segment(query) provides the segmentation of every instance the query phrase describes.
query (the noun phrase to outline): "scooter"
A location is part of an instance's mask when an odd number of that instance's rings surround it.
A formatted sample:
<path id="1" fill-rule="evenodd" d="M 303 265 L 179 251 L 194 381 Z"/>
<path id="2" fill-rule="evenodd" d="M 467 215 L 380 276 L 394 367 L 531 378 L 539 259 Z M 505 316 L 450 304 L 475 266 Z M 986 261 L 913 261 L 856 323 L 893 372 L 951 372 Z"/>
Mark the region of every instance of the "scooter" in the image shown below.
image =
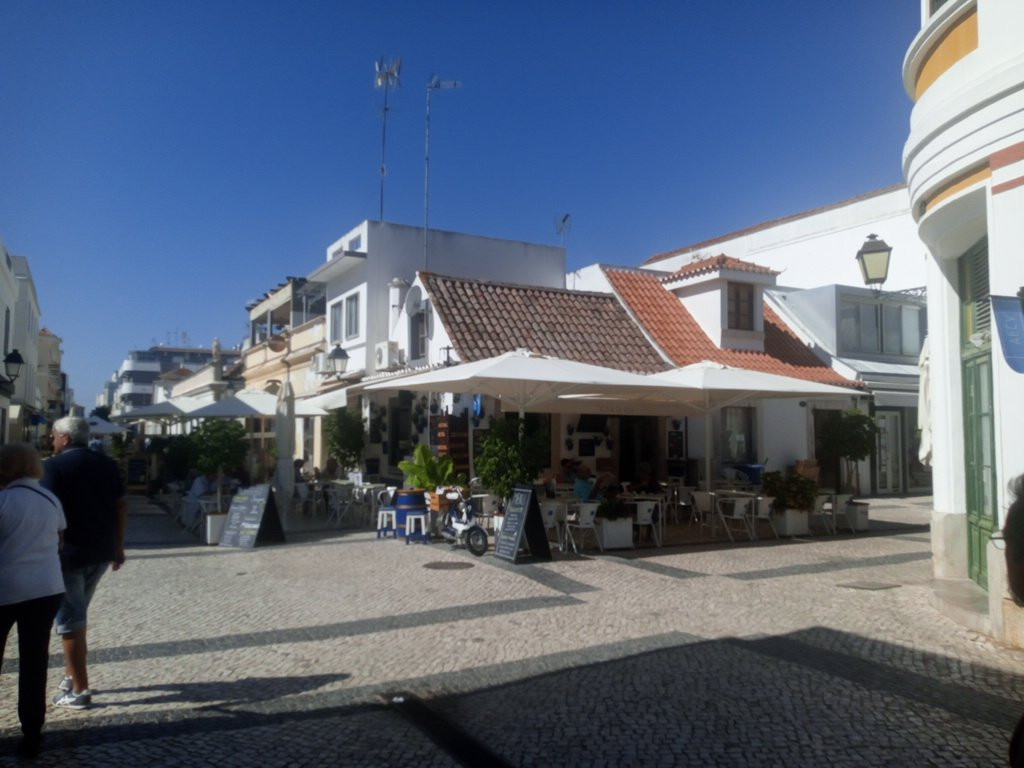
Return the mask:
<path id="1" fill-rule="evenodd" d="M 470 487 L 464 493 L 458 488 L 449 489 L 444 495 L 451 503 L 443 518 L 442 535 L 454 546 L 464 545 L 471 554 L 478 557 L 486 553 L 488 546 L 488 536 L 486 530 L 477 523 L 472 503 L 472 488 L 478 484 L 478 478 L 470 480 Z"/>

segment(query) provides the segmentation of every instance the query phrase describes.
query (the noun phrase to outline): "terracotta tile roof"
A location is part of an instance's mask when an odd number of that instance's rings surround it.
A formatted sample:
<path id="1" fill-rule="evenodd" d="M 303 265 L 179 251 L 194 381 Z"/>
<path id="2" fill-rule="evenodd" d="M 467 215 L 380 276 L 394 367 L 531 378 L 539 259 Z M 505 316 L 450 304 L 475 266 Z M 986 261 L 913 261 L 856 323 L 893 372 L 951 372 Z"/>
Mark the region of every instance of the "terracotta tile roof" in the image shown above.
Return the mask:
<path id="1" fill-rule="evenodd" d="M 456 352 L 464 362 L 482 359 L 520 348 L 561 358 L 641 373 L 657 372 L 670 368 L 613 295 L 515 284 L 486 282 L 422 272 L 420 276 L 434 307 L 449 333 Z"/>
<path id="2" fill-rule="evenodd" d="M 906 188 L 906 184 L 897 184 L 824 206 L 771 220 L 694 244 L 678 248 L 652 256 L 643 262 L 642 266 L 651 265 L 655 263 L 684 253 L 703 249 L 729 240 L 822 213 L 895 191 L 902 188 Z"/>
<path id="3" fill-rule="evenodd" d="M 759 274 L 776 275 L 781 273 L 766 267 L 731 257 L 724 254 L 699 260 L 683 266 L 673 273 L 660 278 L 662 282 L 670 282 L 683 278 L 720 271 L 724 269 Z"/>
<path id="4" fill-rule="evenodd" d="M 855 382 L 845 378 L 824 364 L 787 327 L 776 313 L 766 306 L 764 314 L 765 352 L 725 349 L 716 346 L 680 301 L 660 284 L 662 275 L 648 271 L 605 267 L 604 271 L 613 287 L 654 341 L 678 367 L 708 360 L 735 367 L 790 376 L 827 384 L 857 386 Z"/>

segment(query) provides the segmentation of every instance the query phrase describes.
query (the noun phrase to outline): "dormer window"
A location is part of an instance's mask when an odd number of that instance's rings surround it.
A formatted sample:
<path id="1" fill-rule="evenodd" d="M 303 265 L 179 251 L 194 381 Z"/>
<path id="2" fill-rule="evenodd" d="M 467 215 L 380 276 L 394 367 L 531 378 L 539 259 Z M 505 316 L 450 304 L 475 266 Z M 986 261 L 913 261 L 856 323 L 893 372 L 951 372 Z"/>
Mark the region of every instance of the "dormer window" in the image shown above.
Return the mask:
<path id="1" fill-rule="evenodd" d="M 727 327 L 731 330 L 754 330 L 754 288 L 752 284 L 729 282 L 727 294 L 728 307 L 727 312 Z"/>
<path id="2" fill-rule="evenodd" d="M 426 356 L 427 352 L 428 330 L 428 317 L 426 311 L 418 311 L 410 317 L 409 322 L 410 329 L 409 334 L 410 356 L 413 359 L 418 359 Z"/>

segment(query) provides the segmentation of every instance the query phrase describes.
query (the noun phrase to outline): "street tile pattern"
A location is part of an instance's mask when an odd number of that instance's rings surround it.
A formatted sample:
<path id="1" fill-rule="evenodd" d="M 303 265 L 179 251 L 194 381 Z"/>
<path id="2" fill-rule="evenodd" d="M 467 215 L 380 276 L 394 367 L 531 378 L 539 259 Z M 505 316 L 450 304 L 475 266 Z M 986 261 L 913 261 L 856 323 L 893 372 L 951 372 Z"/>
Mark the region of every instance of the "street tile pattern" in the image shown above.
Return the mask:
<path id="1" fill-rule="evenodd" d="M 90 629 L 94 708 L 83 712 L 49 710 L 42 766 L 706 766 L 996 766 L 1004 764 L 1009 732 L 1024 707 L 1023 653 L 999 646 L 938 613 L 931 602 L 930 545 L 919 524 L 876 525 L 870 535 L 846 534 L 738 545 L 708 544 L 562 556 L 550 562 L 515 565 L 441 544 L 411 548 L 364 531 L 294 535 L 283 545 L 246 550 L 199 546 L 157 507 L 132 498 L 127 567 L 104 577 L 93 604 Z M 10 638 L 0 679 L 0 766 L 15 766 L 17 642 Z M 437 562 L 471 563 L 461 571 L 427 568 Z M 53 688 L 60 681 L 60 658 L 51 658 Z M 850 589 L 856 583 L 887 585 L 886 589 Z"/>

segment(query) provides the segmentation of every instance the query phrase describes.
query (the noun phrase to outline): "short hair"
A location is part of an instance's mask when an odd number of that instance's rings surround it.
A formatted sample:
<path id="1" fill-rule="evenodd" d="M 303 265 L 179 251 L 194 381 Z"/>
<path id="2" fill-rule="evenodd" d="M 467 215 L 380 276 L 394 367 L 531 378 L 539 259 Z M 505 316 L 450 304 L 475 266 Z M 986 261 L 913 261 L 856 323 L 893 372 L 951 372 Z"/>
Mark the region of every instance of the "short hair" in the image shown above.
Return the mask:
<path id="1" fill-rule="evenodd" d="M 72 444 L 81 445 L 88 445 L 90 427 L 88 421 L 84 418 L 72 416 L 67 416 L 56 420 L 53 425 L 52 431 L 61 433 L 67 435 L 71 440 Z"/>
<path id="2" fill-rule="evenodd" d="M 43 475 L 43 469 L 41 459 L 35 447 L 28 443 L 13 443 L 0 446 L 0 486 L 4 486 L 18 479 L 29 478 L 40 479 Z"/>
<path id="3" fill-rule="evenodd" d="M 1013 479 L 1010 483 L 1011 502 L 1004 520 L 1003 534 L 1010 546 L 1015 561 L 1024 562 L 1024 474 Z"/>

